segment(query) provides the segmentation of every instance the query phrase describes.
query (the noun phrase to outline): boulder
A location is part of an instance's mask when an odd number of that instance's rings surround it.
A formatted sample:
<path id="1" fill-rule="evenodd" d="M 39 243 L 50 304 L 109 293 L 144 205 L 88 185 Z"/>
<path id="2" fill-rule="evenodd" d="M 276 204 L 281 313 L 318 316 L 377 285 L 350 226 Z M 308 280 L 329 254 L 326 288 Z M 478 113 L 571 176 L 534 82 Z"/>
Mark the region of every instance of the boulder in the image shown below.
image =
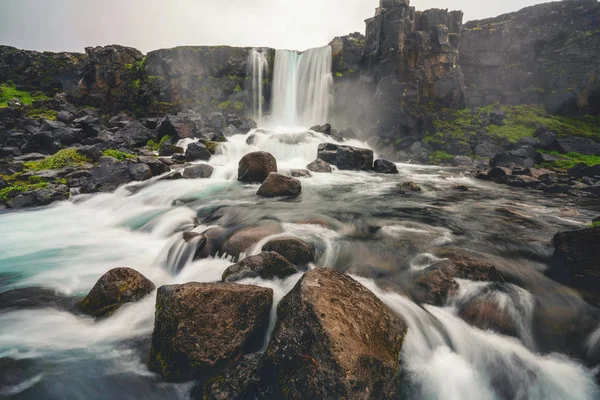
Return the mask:
<path id="1" fill-rule="evenodd" d="M 268 325 L 273 299 L 273 290 L 254 286 L 222 283 L 189 283 L 181 285 L 160 286 L 157 294 L 155 323 L 149 358 L 149 369 L 160 374 L 167 382 L 178 382 L 190 380 L 205 381 L 225 368 L 236 359 L 247 353 L 260 349 Z"/>
<path id="2" fill-rule="evenodd" d="M 127 303 L 136 302 L 144 298 L 154 291 L 155 285 L 140 273 L 130 268 L 116 268 L 109 271 L 101 277 L 88 294 L 78 305 L 83 312 L 94 317 L 105 317 L 115 312 L 118 308 Z"/>
<path id="3" fill-rule="evenodd" d="M 423 190 L 422 189 L 417 183 L 413 182 L 404 182 L 402 183 L 401 183 L 396 186 L 399 190 L 399 192 L 403 194 L 407 194 L 413 192 L 420 192 Z"/>
<path id="4" fill-rule="evenodd" d="M 208 161 L 212 156 L 208 149 L 201 143 L 190 143 L 187 147 L 185 154 L 186 160 L 190 162 L 200 160 Z"/>
<path id="5" fill-rule="evenodd" d="M 247 252 L 251 247 L 266 237 L 281 233 L 283 228 L 278 224 L 273 223 L 264 225 L 244 228 L 236 232 L 224 242 L 223 249 L 224 253 L 236 257 L 243 253 Z"/>
<path id="6" fill-rule="evenodd" d="M 597 226 L 592 228 L 572 231 L 561 232 L 555 235 L 553 242 L 555 250 L 553 268 L 560 270 L 561 281 L 566 284 L 583 290 L 598 299 L 600 298 L 600 227 Z"/>
<path id="7" fill-rule="evenodd" d="M 301 193 L 302 187 L 300 180 L 280 174 L 275 172 L 271 172 L 259 188 L 256 195 L 269 198 L 276 197 L 296 197 Z"/>
<path id="8" fill-rule="evenodd" d="M 193 122 L 188 118 L 181 116 L 177 116 L 169 115 L 159 121 L 157 128 L 159 136 L 160 137 L 167 135 L 172 137 L 176 137 L 180 139 L 190 138 L 194 136 L 194 131 Z"/>
<path id="9" fill-rule="evenodd" d="M 114 136 L 114 142 L 119 145 L 127 148 L 140 147 L 144 146 L 149 140 L 154 138 L 154 133 L 137 121 L 133 121 L 116 132 Z"/>
<path id="10" fill-rule="evenodd" d="M 145 164 L 149 167 L 152 174 L 152 176 L 158 176 L 170 171 L 170 168 L 159 160 L 152 156 L 142 156 L 138 158 L 138 162 Z"/>
<path id="11" fill-rule="evenodd" d="M 282 279 L 294 274 L 297 272 L 294 266 L 286 259 L 276 252 L 270 252 L 266 251 L 257 255 L 244 258 L 243 260 L 227 268 L 223 274 L 222 278 L 223 282 L 233 282 L 249 278 L 255 278 L 259 277 L 266 280 L 271 280 L 277 278 Z"/>
<path id="12" fill-rule="evenodd" d="M 508 168 L 502 167 L 493 167 L 487 174 L 488 178 L 493 180 L 512 175 L 512 171 Z"/>
<path id="13" fill-rule="evenodd" d="M 321 143 L 318 148 L 318 158 L 328 163 L 336 166 L 341 170 L 372 170 L 373 166 L 373 151 L 368 149 L 364 149 L 348 146 L 332 144 L 333 143 Z"/>
<path id="14" fill-rule="evenodd" d="M 323 125 L 317 125 L 310 128 L 309 130 L 313 130 L 311 131 L 322 133 L 326 135 L 331 135 L 332 131 L 332 128 L 330 124 L 328 123 L 327 123 Z"/>
<path id="15" fill-rule="evenodd" d="M 508 152 L 505 152 L 495 155 L 490 164 L 493 167 L 518 168 L 532 167 L 535 163 L 532 157 L 531 160 L 527 157 L 512 151 Z"/>
<path id="16" fill-rule="evenodd" d="M 387 174 L 399 174 L 399 172 L 395 164 L 386 160 L 378 159 L 379 160 L 375 160 L 373 170 L 378 173 Z"/>
<path id="17" fill-rule="evenodd" d="M 274 398 L 347 399 L 367 398 L 380 399 L 398 399 L 400 351 L 408 328 L 400 316 L 394 313 L 367 289 L 350 277 L 327 269 L 315 269 L 305 274 L 291 291 L 281 301 L 277 309 L 278 319 L 265 355 L 265 376 L 269 378 L 274 388 Z"/>
<path id="18" fill-rule="evenodd" d="M 118 187 L 124 184 L 132 181 L 128 166 L 126 163 L 117 160 L 110 157 L 102 157 L 99 161 L 98 166 L 94 167 L 90 170 L 90 175 L 91 179 L 83 184 L 81 190 L 82 193 L 92 193 L 97 191 L 106 192 L 114 191 Z"/>
<path id="19" fill-rule="evenodd" d="M 30 309 L 53 308 L 69 311 L 74 309 L 75 300 L 65 295 L 58 293 L 51 289 L 38 287 L 26 287 L 7 291 L 0 294 L 0 310 L 21 310 Z"/>
<path id="20" fill-rule="evenodd" d="M 575 166 L 567 171 L 569 175 L 574 176 L 578 178 L 588 177 L 592 178 L 600 175 L 600 164 L 592 166 L 588 166 L 587 164 L 581 163 Z"/>
<path id="21" fill-rule="evenodd" d="M 132 180 L 137 181 L 145 181 L 152 178 L 152 173 L 148 165 L 141 163 L 137 163 L 135 164 L 131 164 L 127 166 L 129 174 Z"/>
<path id="22" fill-rule="evenodd" d="M 185 150 L 181 147 L 171 144 L 167 142 L 163 142 L 159 147 L 158 152 L 160 157 L 164 156 L 183 155 Z"/>
<path id="23" fill-rule="evenodd" d="M 263 251 L 271 252 L 275 252 L 282 256 L 290 262 L 295 265 L 303 266 L 315 261 L 315 252 L 312 246 L 302 240 L 295 238 L 276 238 L 268 241 L 262 248 Z"/>
<path id="24" fill-rule="evenodd" d="M 432 267 L 424 270 L 416 272 L 411 278 L 410 294 L 414 301 L 418 303 L 424 303 L 439 306 L 445 305 L 447 298 L 458 290 L 459 286 L 449 271 L 445 268 Z"/>
<path id="25" fill-rule="evenodd" d="M 291 169 L 290 172 L 290 176 L 296 178 L 308 178 L 312 177 L 312 175 L 308 170 L 304 169 Z"/>
<path id="26" fill-rule="evenodd" d="M 193 165 L 185 168 L 183 172 L 183 179 L 191 179 L 210 178 L 212 174 L 214 169 L 212 166 L 205 164 L 196 164 L 198 165 Z"/>
<path id="27" fill-rule="evenodd" d="M 196 390 L 192 392 L 192 398 L 201 398 L 204 400 L 225 400 L 234 399 L 238 400 L 247 399 L 253 399 L 258 387 L 260 384 L 260 374 L 259 376 L 261 354 L 255 354 L 246 355 L 233 363 L 217 376 L 213 378 L 203 386 L 198 385 Z"/>
<path id="28" fill-rule="evenodd" d="M 67 200 L 70 196 L 70 192 L 68 186 L 60 184 L 58 185 L 51 185 L 46 188 L 29 191 L 18 195 L 8 203 L 9 207 L 17 209 L 18 208 L 32 207 L 45 206 L 57 201 Z"/>
<path id="29" fill-rule="evenodd" d="M 567 153 L 574 152 L 582 154 L 589 155 L 600 156 L 600 143 L 596 143 L 590 139 L 572 136 L 570 137 L 558 139 L 554 142 L 548 146 L 548 149 L 558 151 L 562 153 Z"/>
<path id="30" fill-rule="evenodd" d="M 53 136 L 51 132 L 40 132 L 42 133 L 37 133 L 30 137 L 26 144 L 20 149 L 23 154 L 32 153 L 53 154 L 61 149 L 61 143 Z"/>
<path id="31" fill-rule="evenodd" d="M 330 164 L 320 159 L 316 159 L 316 160 L 307 165 L 306 167 L 309 171 L 316 172 L 327 173 L 331 173 L 332 169 Z"/>
<path id="32" fill-rule="evenodd" d="M 489 141 L 484 142 L 480 143 L 475 147 L 475 155 L 479 157 L 492 158 L 498 154 L 503 152 L 504 150 L 503 148 Z"/>
<path id="33" fill-rule="evenodd" d="M 266 180 L 270 173 L 277 173 L 277 163 L 275 159 L 270 153 L 264 152 L 254 152 L 246 155 L 240 160 L 238 168 L 238 180 L 240 181 L 252 183 L 261 183 Z"/>
<path id="34" fill-rule="evenodd" d="M 459 307 L 458 316 L 470 324 L 484 330 L 492 330 L 504 335 L 513 336 L 518 336 L 518 333 L 514 317 L 510 315 L 507 309 L 503 307 L 491 297 L 487 296 L 483 296 L 474 298 Z"/>

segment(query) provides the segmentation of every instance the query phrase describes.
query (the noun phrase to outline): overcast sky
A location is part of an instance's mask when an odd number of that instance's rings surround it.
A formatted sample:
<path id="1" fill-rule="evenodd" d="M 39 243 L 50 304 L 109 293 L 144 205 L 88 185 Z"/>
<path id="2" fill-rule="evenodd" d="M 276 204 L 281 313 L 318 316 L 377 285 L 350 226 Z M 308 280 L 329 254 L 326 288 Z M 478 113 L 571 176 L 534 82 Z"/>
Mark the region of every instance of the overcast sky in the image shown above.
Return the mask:
<path id="1" fill-rule="evenodd" d="M 263 46 L 303 50 L 307 48 L 326 45 L 333 37 L 356 31 L 364 33 L 364 19 L 372 16 L 380 0 L 0 0 L 0 43 L 26 49 L 82 52 L 86 46 L 120 44 L 135 47 L 145 52 L 157 49 L 182 45 L 210 45 Z M 489 17 L 516 10 L 543 1 L 529 0 L 484 1 L 480 0 L 412 0 L 411 4 L 421 10 L 431 8 L 463 9 L 465 16 L 464 21 Z"/>

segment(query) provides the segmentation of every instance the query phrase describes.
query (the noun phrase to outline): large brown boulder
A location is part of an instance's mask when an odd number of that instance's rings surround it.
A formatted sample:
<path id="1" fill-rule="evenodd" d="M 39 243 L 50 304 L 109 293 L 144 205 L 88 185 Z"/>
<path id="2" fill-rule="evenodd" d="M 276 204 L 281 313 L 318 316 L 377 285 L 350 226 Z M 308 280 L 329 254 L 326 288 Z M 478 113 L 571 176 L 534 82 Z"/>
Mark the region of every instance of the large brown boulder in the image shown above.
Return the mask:
<path id="1" fill-rule="evenodd" d="M 277 238 L 270 240 L 263 246 L 262 250 L 269 252 L 271 251 L 279 254 L 295 265 L 305 265 L 315 260 L 315 252 L 312 246 L 305 242 L 297 238 Z"/>
<path id="2" fill-rule="evenodd" d="M 594 302 L 600 302 L 600 227 L 596 226 L 588 229 L 577 230 L 573 231 L 561 232 L 555 235 L 553 242 L 555 249 L 554 257 L 555 269 L 560 269 L 564 278 L 560 280 L 566 284 L 574 287 L 583 290 L 585 295 L 589 295 L 595 298 Z"/>
<path id="3" fill-rule="evenodd" d="M 243 253 L 247 252 L 250 248 L 261 240 L 269 236 L 283 232 L 280 224 L 272 223 L 253 227 L 249 227 L 239 230 L 226 240 L 222 249 L 224 253 L 236 257 Z"/>
<path id="4" fill-rule="evenodd" d="M 245 258 L 239 262 L 227 268 L 223 274 L 222 279 L 225 282 L 234 282 L 242 279 L 259 277 L 263 279 L 271 279 L 278 278 L 282 279 L 297 272 L 294 266 L 285 258 L 275 252 L 261 252 L 263 253 Z"/>
<path id="5" fill-rule="evenodd" d="M 290 293 L 284 297 L 278 307 L 278 320 L 265 356 L 265 373 L 273 382 L 276 398 L 295 399 L 359 399 L 390 399 L 398 397 L 400 351 L 407 329 L 403 320 L 389 309 L 367 289 L 350 277 L 327 269 L 315 269 L 305 274 Z"/>
<path id="6" fill-rule="evenodd" d="M 190 380 L 204 381 L 224 368 L 235 359 L 260 348 L 268 325 L 273 298 L 273 290 L 254 286 L 220 283 L 188 283 L 181 285 L 160 286 L 157 294 L 155 324 L 149 358 L 149 369 L 163 376 L 166 381 L 175 382 Z"/>
<path id="7" fill-rule="evenodd" d="M 140 273 L 130 268 L 116 268 L 109 271 L 100 278 L 89 293 L 78 305 L 83 312 L 94 317 L 104 317 L 111 314 L 124 304 L 138 301 L 150 294 L 155 289 L 155 285 Z"/>
<path id="8" fill-rule="evenodd" d="M 470 324 L 484 330 L 492 330 L 505 335 L 512 336 L 518 336 L 517 326 L 513 316 L 510 315 L 509 310 L 501 305 L 491 297 L 484 296 L 474 298 L 469 301 L 460 307 L 458 315 L 464 320 Z"/>
<path id="9" fill-rule="evenodd" d="M 238 180 L 240 181 L 252 183 L 261 183 L 266 180 L 270 173 L 278 171 L 276 159 L 269 153 L 265 152 L 254 152 L 246 155 L 240 160 L 238 168 Z"/>
<path id="10" fill-rule="evenodd" d="M 448 297 L 457 291 L 459 286 L 455 279 L 450 274 L 448 270 L 444 268 L 433 268 L 417 272 L 413 277 L 410 293 L 414 301 L 418 303 L 424 303 L 442 306 Z"/>
<path id="11" fill-rule="evenodd" d="M 308 164 L 306 167 L 309 171 L 327 173 L 331 173 L 332 169 L 330 164 L 320 159 L 316 159 L 316 160 Z"/>
<path id="12" fill-rule="evenodd" d="M 301 192 L 302 186 L 300 180 L 280 174 L 272 172 L 258 189 L 257 194 L 262 197 L 272 198 L 275 197 L 297 197 Z"/>

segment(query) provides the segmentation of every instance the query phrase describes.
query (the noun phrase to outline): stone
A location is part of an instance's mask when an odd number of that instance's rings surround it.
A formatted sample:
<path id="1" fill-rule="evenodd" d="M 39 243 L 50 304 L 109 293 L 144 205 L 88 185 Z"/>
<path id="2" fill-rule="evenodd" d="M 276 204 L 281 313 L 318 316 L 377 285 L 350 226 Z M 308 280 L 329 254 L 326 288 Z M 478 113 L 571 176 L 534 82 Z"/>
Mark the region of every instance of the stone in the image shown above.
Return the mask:
<path id="1" fill-rule="evenodd" d="M 57 201 L 67 200 L 70 196 L 69 188 L 65 185 L 51 185 L 46 188 L 38 189 L 23 193 L 16 196 L 15 198 L 8 202 L 9 207 L 16 209 L 19 208 L 32 207 L 45 206 Z"/>
<path id="2" fill-rule="evenodd" d="M 240 160 L 238 168 L 238 180 L 243 182 L 254 183 L 261 183 L 266 180 L 270 173 L 275 173 L 278 171 L 277 167 L 277 163 L 274 157 L 270 153 L 264 152 L 254 152 L 246 155 Z"/>
<path id="3" fill-rule="evenodd" d="M 150 370 L 158 373 L 168 382 L 180 382 L 189 380 L 206 381 L 212 376 L 218 373 L 244 354 L 260 349 L 268 326 L 273 297 L 273 290 L 255 286 L 221 283 L 191 283 L 159 287 L 157 294 L 155 323 L 148 364 Z"/>
<path id="4" fill-rule="evenodd" d="M 170 168 L 162 162 L 154 157 L 150 156 L 138 156 L 138 162 L 145 164 L 149 167 L 153 176 L 158 176 L 170 171 Z"/>
<path id="5" fill-rule="evenodd" d="M 139 122 L 137 121 L 133 121 L 117 131 L 114 135 L 114 142 L 120 146 L 127 148 L 141 147 L 145 145 L 149 140 L 154 138 L 154 133 Z"/>
<path id="6" fill-rule="evenodd" d="M 520 167 L 520 168 L 531 167 L 535 164 L 532 158 L 531 163 L 530 163 L 520 154 L 516 154 L 513 152 L 503 152 L 495 155 L 490 164 L 493 167 L 504 167 L 510 169 Z"/>
<path id="7" fill-rule="evenodd" d="M 116 268 L 110 270 L 100 278 L 88 294 L 78 305 L 79 309 L 87 314 L 97 318 L 109 316 L 119 308 L 125 304 L 139 301 L 154 291 L 155 285 L 140 273 L 130 268 Z"/>
<path id="8" fill-rule="evenodd" d="M 198 165 L 193 165 L 185 168 L 183 174 L 183 179 L 191 179 L 210 178 L 212 174 L 214 169 L 212 166 L 205 164 L 196 164 Z"/>
<path id="9" fill-rule="evenodd" d="M 432 267 L 415 273 L 411 278 L 410 294 L 414 301 L 418 303 L 424 303 L 439 306 L 443 306 L 446 302 L 447 298 L 458 290 L 459 286 L 449 271 L 445 268 Z"/>
<path id="10" fill-rule="evenodd" d="M 213 378 L 203 386 L 197 386 L 198 392 L 192 392 L 192 398 L 201 398 L 205 400 L 252 399 L 260 383 L 260 375 L 259 377 L 261 354 L 249 354 L 237 360 L 217 376 Z"/>
<path id="11" fill-rule="evenodd" d="M 145 181 L 152 178 L 152 173 L 148 165 L 141 163 L 137 163 L 135 164 L 131 164 L 127 166 L 129 174 L 132 180 L 137 181 Z"/>
<path id="12" fill-rule="evenodd" d="M 375 160 L 373 170 L 378 173 L 389 174 L 399 174 L 399 172 L 395 164 L 386 160 L 378 159 L 379 160 Z"/>
<path id="13" fill-rule="evenodd" d="M 498 154 L 503 152 L 505 149 L 497 145 L 492 142 L 487 141 L 478 144 L 475 148 L 475 156 L 481 157 L 492 158 Z"/>
<path id="14" fill-rule="evenodd" d="M 574 176 L 578 178 L 589 177 L 593 177 L 600 176 L 600 164 L 592 166 L 588 166 L 587 164 L 581 163 L 575 166 L 567 171 L 569 175 Z"/>
<path id="15" fill-rule="evenodd" d="M 222 278 L 223 282 L 233 282 L 249 278 L 255 278 L 259 277 L 266 280 L 271 280 L 276 278 L 283 279 L 298 272 L 295 267 L 285 258 L 278 253 L 271 251 L 265 251 L 257 255 L 244 258 L 239 262 L 227 268 L 223 274 Z"/>
<path id="16" fill-rule="evenodd" d="M 182 139 L 190 138 L 194 136 L 194 129 L 193 124 L 187 117 L 181 116 L 177 116 L 169 115 L 159 121 L 157 128 L 159 136 L 160 137 L 167 135 L 172 137 L 176 137 Z"/>
<path id="17" fill-rule="evenodd" d="M 421 192 L 422 190 L 420 186 L 416 183 L 412 182 L 404 182 L 402 183 L 397 185 L 398 190 L 399 189 L 400 193 L 402 193 L 406 194 L 412 192 Z"/>
<path id="18" fill-rule="evenodd" d="M 315 252 L 313 247 L 309 244 L 298 238 L 287 238 L 277 238 L 269 240 L 262 248 L 262 251 L 275 252 L 282 256 L 294 265 L 303 266 L 315 261 Z"/>
<path id="19" fill-rule="evenodd" d="M 223 251 L 224 253 L 237 258 L 241 253 L 245 253 L 253 246 L 261 240 L 269 236 L 281 233 L 282 229 L 280 225 L 275 223 L 268 224 L 244 228 L 237 231 L 226 240 L 223 246 Z"/>
<path id="20" fill-rule="evenodd" d="M 512 175 L 512 171 L 508 168 L 502 167 L 493 167 L 487 174 L 488 178 L 493 180 Z"/>
<path id="21" fill-rule="evenodd" d="M 553 242 L 555 250 L 554 255 L 553 268 L 560 271 L 563 278 L 560 281 L 570 286 L 575 287 L 584 291 L 595 298 L 597 303 L 600 298 L 600 227 L 596 226 L 591 228 L 572 231 L 561 232 L 555 235 Z"/>
<path id="22" fill-rule="evenodd" d="M 182 155 L 183 157 L 184 151 L 185 150 L 181 147 L 171 144 L 167 142 L 163 142 L 159 147 L 158 152 L 160 157 L 167 156 Z M 182 158 L 185 160 L 185 157 Z"/>
<path id="23" fill-rule="evenodd" d="M 373 166 L 373 151 L 368 149 L 364 149 L 348 146 L 338 145 L 330 143 L 321 143 L 318 148 L 318 158 L 337 167 L 341 170 L 372 170 Z"/>
<path id="24" fill-rule="evenodd" d="M 68 311 L 73 311 L 75 303 L 74 299 L 65 295 L 58 293 L 51 289 L 38 287 L 27 287 L 10 290 L 0 293 L 0 310 L 21 310 L 34 309 L 53 308 Z"/>
<path id="25" fill-rule="evenodd" d="M 312 175 L 308 170 L 304 169 L 291 169 L 290 172 L 290 176 L 296 178 L 308 178 L 312 177 Z"/>
<path id="26" fill-rule="evenodd" d="M 331 173 L 332 169 L 330 164 L 320 159 L 316 159 L 316 160 L 307 165 L 306 167 L 309 171 L 316 172 L 327 173 Z"/>
<path id="27" fill-rule="evenodd" d="M 518 337 L 518 333 L 515 321 L 508 311 L 492 299 L 484 296 L 482 297 L 475 297 L 466 303 L 461 305 L 458 312 L 458 316 L 470 324 L 484 330 L 492 330 L 504 335 Z"/>
<path id="28" fill-rule="evenodd" d="M 102 152 L 99 147 L 93 146 L 83 146 L 78 149 L 78 152 L 90 160 L 94 162 L 98 162 L 102 156 Z"/>
<path id="29" fill-rule="evenodd" d="M 203 144 L 199 143 L 190 143 L 187 147 L 185 154 L 186 160 L 190 162 L 200 160 L 208 161 L 212 155 Z"/>
<path id="30" fill-rule="evenodd" d="M 59 141 L 49 132 L 41 132 L 33 135 L 21 149 L 22 154 L 32 153 L 53 154 L 61 149 L 61 145 Z"/>
<path id="31" fill-rule="evenodd" d="M 269 378 L 274 388 L 274 398 L 348 399 L 363 398 L 391 399 L 398 398 L 400 353 L 407 330 L 405 322 L 385 305 L 367 289 L 350 277 L 327 269 L 315 269 L 305 274 L 291 291 L 282 300 L 277 308 L 278 319 L 265 355 L 265 376 Z"/>
<path id="32" fill-rule="evenodd" d="M 558 139 L 550 145 L 548 147 L 549 150 L 554 150 L 558 151 L 562 153 L 567 153 L 574 152 L 586 155 L 600 156 L 600 143 L 596 143 L 589 139 L 580 137 L 572 136 Z"/>
<path id="33" fill-rule="evenodd" d="M 106 192 L 114 191 L 115 189 L 124 184 L 132 181 L 132 177 L 129 173 L 129 169 L 127 164 L 119 161 L 110 157 L 102 157 L 99 162 L 98 166 L 94 167 L 90 170 L 90 174 L 91 180 L 82 185 L 81 192 L 84 193 L 92 193 L 97 191 Z"/>
<path id="34" fill-rule="evenodd" d="M 273 172 L 271 172 L 259 188 L 256 195 L 269 198 L 276 197 L 295 197 L 301 194 L 302 188 L 302 184 L 298 179 Z"/>

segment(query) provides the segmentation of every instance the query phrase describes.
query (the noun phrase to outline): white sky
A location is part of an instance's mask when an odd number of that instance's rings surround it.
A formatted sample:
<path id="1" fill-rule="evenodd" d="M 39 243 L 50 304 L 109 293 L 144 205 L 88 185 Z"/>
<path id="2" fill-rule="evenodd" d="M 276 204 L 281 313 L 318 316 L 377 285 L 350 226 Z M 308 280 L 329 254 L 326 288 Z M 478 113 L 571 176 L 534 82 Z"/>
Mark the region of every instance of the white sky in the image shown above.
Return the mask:
<path id="1" fill-rule="evenodd" d="M 55 51 L 82 51 L 87 46 L 119 44 L 135 47 L 145 52 L 157 49 L 182 45 L 209 45 L 262 46 L 279 48 L 302 49 L 326 45 L 333 37 L 356 31 L 364 33 L 364 20 L 372 16 L 380 0 L 16 0 L 0 0 L 0 44 L 29 49 Z M 482 0 L 412 0 L 411 4 L 420 10 L 434 8 L 462 9 L 466 15 L 464 21 L 485 18 L 513 11 L 543 1 L 529 0 L 486 1 Z"/>

